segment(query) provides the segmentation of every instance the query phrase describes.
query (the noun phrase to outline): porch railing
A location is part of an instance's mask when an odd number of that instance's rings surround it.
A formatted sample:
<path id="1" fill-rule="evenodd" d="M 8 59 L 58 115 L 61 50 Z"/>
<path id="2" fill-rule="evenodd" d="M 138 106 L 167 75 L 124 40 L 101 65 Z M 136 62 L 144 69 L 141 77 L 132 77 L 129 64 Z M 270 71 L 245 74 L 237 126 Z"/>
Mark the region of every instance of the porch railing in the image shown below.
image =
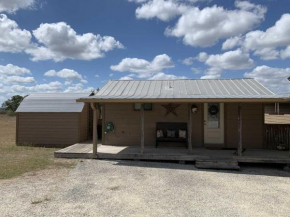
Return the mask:
<path id="1" fill-rule="evenodd" d="M 277 145 L 284 146 L 286 150 L 289 150 L 290 136 L 290 125 L 280 124 L 266 124 L 264 129 L 265 129 L 264 135 L 265 147 L 265 148 L 270 149 L 277 149 Z"/>

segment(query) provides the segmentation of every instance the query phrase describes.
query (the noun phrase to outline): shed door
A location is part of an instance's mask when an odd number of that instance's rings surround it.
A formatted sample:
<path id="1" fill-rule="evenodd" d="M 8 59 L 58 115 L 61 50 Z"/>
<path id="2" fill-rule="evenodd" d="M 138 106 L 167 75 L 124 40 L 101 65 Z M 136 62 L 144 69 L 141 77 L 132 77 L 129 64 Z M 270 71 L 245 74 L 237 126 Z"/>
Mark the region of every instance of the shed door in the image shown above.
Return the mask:
<path id="1" fill-rule="evenodd" d="M 206 147 L 223 147 L 224 143 L 224 104 L 222 103 L 205 103 L 204 108 L 204 142 Z"/>

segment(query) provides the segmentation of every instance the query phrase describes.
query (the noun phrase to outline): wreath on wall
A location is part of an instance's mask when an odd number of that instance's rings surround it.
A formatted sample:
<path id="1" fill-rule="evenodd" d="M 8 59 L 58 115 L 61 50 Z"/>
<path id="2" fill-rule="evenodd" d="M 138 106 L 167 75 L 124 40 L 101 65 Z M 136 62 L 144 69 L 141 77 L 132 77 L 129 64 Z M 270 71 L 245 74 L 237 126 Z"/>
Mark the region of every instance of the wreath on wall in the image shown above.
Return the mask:
<path id="1" fill-rule="evenodd" d="M 219 111 L 219 110 L 218 106 L 214 105 L 211 105 L 208 109 L 209 114 L 212 115 L 217 115 Z"/>

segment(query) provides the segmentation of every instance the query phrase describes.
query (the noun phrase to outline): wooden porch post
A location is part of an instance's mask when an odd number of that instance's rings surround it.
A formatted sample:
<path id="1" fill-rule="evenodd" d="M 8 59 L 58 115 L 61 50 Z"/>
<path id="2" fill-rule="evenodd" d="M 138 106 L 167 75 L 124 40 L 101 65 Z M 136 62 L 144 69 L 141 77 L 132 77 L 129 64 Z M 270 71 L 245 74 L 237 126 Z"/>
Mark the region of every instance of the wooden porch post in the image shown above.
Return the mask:
<path id="1" fill-rule="evenodd" d="M 191 119 L 192 113 L 191 109 L 191 105 L 189 102 L 188 111 L 188 119 L 189 117 L 188 122 L 188 149 L 190 154 L 192 154 L 192 117 Z"/>
<path id="2" fill-rule="evenodd" d="M 144 152 L 144 105 L 142 102 L 141 107 L 141 154 L 145 153 Z"/>
<path id="3" fill-rule="evenodd" d="M 242 148 L 243 150 L 242 145 L 242 109 L 241 104 L 239 104 L 238 109 L 238 148 L 237 152 L 238 156 L 242 156 Z"/>
<path id="4" fill-rule="evenodd" d="M 95 157 L 97 153 L 97 149 L 98 135 L 97 129 L 98 113 L 98 108 L 97 108 L 95 103 L 91 102 L 91 107 L 93 111 L 93 157 Z"/>

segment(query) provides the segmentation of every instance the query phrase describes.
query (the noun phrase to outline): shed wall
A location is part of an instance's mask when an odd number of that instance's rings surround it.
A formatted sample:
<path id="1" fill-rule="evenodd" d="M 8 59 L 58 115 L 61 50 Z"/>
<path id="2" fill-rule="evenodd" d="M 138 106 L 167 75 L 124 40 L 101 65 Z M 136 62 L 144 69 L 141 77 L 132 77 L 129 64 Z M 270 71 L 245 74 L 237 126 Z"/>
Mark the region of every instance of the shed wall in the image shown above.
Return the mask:
<path id="1" fill-rule="evenodd" d="M 80 131 L 80 141 L 84 141 L 88 139 L 89 122 L 89 104 L 87 103 L 85 103 L 83 110 L 79 115 L 80 121 L 79 119 L 80 125 L 79 123 L 80 129 L 79 129 Z"/>
<path id="2" fill-rule="evenodd" d="M 40 145 L 52 146 L 57 147 L 62 147 L 70 145 L 79 142 L 79 113 L 18 113 L 18 119 L 17 140 L 19 145 L 31 144 Z"/>

